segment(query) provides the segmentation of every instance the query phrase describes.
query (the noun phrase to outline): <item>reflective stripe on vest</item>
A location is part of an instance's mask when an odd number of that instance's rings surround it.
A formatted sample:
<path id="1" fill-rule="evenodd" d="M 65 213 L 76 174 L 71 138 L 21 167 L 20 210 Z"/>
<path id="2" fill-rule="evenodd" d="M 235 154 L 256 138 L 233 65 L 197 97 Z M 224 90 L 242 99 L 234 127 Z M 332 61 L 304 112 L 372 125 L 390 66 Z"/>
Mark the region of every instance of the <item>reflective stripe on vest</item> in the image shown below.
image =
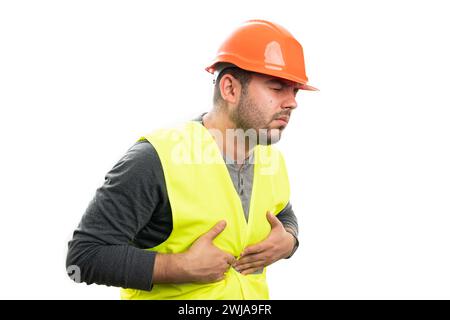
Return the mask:
<path id="1" fill-rule="evenodd" d="M 213 243 L 222 250 L 238 257 L 247 246 L 255 244 L 265 239 L 270 232 L 271 228 L 266 216 L 267 210 L 277 215 L 289 202 L 289 182 L 282 154 L 272 146 L 263 146 L 259 145 L 254 148 L 254 176 L 247 223 L 241 201 L 236 191 L 219 148 L 211 133 L 200 122 L 190 121 L 178 127 L 158 130 L 144 137 L 153 145 L 161 161 L 172 212 L 173 229 L 168 239 L 150 250 L 162 253 L 178 253 L 186 251 L 198 237 L 209 231 L 219 220 L 227 220 L 227 225 L 224 231 L 216 237 Z M 242 275 L 233 268 L 226 272 L 224 280 L 205 284 L 196 283 L 176 284 L 155 284 L 151 291 L 128 289 L 121 289 L 121 299 L 269 299 L 265 268 L 261 274 Z"/>

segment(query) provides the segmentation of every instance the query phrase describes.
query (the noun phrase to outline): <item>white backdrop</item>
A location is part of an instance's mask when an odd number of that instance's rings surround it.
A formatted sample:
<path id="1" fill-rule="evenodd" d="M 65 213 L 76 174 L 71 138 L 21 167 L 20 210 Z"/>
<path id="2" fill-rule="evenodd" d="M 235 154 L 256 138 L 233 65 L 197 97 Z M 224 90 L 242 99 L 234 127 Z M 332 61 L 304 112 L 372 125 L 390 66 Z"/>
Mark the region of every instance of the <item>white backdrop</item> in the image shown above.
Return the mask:
<path id="1" fill-rule="evenodd" d="M 321 92 L 301 92 L 298 97 L 299 106 L 278 147 L 284 151 L 291 179 L 292 203 L 299 220 L 302 244 L 295 257 L 268 268 L 272 299 L 341 299 L 450 298 L 450 167 L 450 104 L 449 91 L 450 57 L 448 5 L 445 1 L 223 1 L 0 1 L 0 126 L 1 152 L 0 298 L 50 299 L 119 299 L 118 289 L 95 285 L 75 284 L 64 274 L 67 243 L 104 176 L 140 135 L 172 122 L 190 118 L 211 108 L 212 78 L 204 69 L 225 36 L 243 21 L 253 18 L 270 19 L 286 27 L 303 44 L 310 83 L 320 88 Z"/>

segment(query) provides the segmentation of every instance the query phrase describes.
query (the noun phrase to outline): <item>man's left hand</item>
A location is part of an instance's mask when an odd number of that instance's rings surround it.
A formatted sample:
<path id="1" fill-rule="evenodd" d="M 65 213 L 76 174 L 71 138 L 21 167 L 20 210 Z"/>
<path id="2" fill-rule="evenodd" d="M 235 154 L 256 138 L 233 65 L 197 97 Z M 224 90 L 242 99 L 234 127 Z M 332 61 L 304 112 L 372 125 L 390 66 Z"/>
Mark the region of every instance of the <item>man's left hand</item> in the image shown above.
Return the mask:
<path id="1" fill-rule="evenodd" d="M 246 248 L 241 255 L 239 260 L 236 261 L 233 265 L 236 270 L 242 274 L 251 274 L 281 259 L 288 257 L 291 253 L 295 245 L 296 241 L 294 237 L 291 233 L 287 232 L 282 224 L 275 215 L 269 212 L 267 214 L 267 219 L 271 226 L 271 231 L 268 237 L 261 242 Z"/>

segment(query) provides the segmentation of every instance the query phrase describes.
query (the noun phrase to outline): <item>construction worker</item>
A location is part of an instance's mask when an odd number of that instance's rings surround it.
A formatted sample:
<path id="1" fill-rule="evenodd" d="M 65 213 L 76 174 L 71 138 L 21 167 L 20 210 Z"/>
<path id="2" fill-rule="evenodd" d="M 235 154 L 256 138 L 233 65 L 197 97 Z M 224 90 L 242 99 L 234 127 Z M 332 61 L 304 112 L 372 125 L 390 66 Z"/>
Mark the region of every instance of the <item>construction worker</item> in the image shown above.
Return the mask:
<path id="1" fill-rule="evenodd" d="M 268 299 L 269 295 L 266 279 L 266 267 L 278 260 L 291 257 L 298 246 L 297 221 L 291 205 L 288 176 L 282 154 L 273 146 L 279 139 L 297 105 L 296 96 L 298 90 L 318 90 L 307 84 L 302 46 L 287 30 L 277 24 L 262 20 L 249 20 L 239 27 L 227 38 L 218 51 L 217 56 L 205 70 L 214 74 L 214 98 L 212 110 L 178 126 L 156 130 L 139 139 L 105 177 L 105 182 L 96 192 L 70 242 L 66 267 L 76 266 L 80 271 L 80 280 L 89 284 L 93 283 L 121 287 L 121 299 Z"/>

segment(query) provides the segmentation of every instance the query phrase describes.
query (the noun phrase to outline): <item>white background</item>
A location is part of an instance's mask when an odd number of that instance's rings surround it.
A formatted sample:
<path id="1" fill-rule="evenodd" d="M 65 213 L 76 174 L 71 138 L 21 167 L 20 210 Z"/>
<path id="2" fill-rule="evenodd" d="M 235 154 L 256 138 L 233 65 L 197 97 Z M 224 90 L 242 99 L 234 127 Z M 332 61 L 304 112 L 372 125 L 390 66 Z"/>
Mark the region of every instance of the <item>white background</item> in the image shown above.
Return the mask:
<path id="1" fill-rule="evenodd" d="M 204 69 L 225 37 L 243 21 L 253 18 L 269 19 L 282 24 L 303 44 L 310 83 L 320 88 L 321 92 L 302 92 L 298 98 L 299 106 L 278 147 L 284 151 L 291 179 L 292 202 L 300 224 L 301 246 L 295 257 L 268 268 L 272 299 L 415 299 L 450 298 L 450 167 L 449 28 L 447 1 L 157 1 L 0 1 L 0 127 L 1 151 L 0 298 L 52 299 L 119 299 L 118 289 L 95 285 L 75 284 L 64 274 L 67 243 L 104 176 L 140 135 L 175 121 L 187 119 L 211 108 L 212 78 Z"/>

